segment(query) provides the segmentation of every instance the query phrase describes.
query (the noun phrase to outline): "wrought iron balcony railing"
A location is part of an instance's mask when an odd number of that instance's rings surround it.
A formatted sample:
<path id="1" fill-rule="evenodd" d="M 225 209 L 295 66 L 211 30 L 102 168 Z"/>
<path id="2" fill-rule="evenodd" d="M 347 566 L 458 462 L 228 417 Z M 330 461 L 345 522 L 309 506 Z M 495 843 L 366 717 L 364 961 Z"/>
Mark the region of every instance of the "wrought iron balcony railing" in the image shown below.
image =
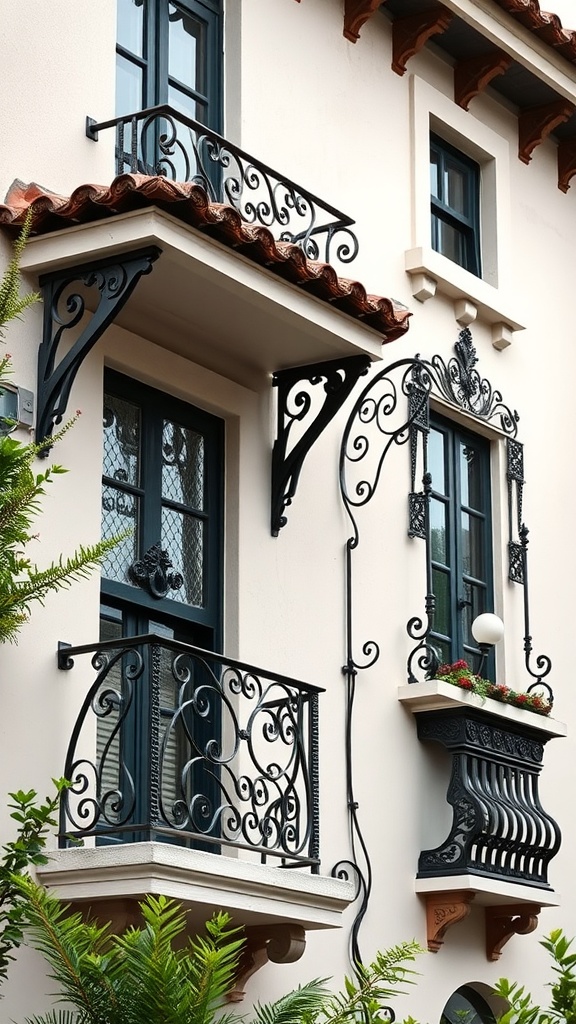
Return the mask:
<path id="1" fill-rule="evenodd" d="M 544 745 L 551 735 L 536 726 L 504 721 L 485 711 L 471 708 L 423 712 L 417 715 L 418 736 L 422 740 L 433 740 L 443 745 L 452 754 L 452 770 L 446 798 L 453 809 L 453 823 L 448 838 L 435 849 L 423 851 L 419 857 L 418 878 L 471 874 L 548 889 L 548 865 L 560 848 L 561 834 L 557 823 L 543 810 L 538 793 L 538 778 L 542 768 Z"/>
<path id="2" fill-rule="evenodd" d="M 77 647 L 59 645 L 59 668 L 71 669 L 77 656 L 89 654 L 96 676 L 86 695 L 69 743 L 64 774 L 72 785 L 62 796 L 59 840 L 61 847 L 91 835 L 100 843 L 162 840 L 220 853 L 229 846 L 254 852 L 264 864 L 271 857 L 286 866 L 308 866 L 318 871 L 318 688 L 164 637 L 152 634 Z"/>
<path id="3" fill-rule="evenodd" d="M 352 263 L 358 252 L 358 241 L 351 229 L 354 220 L 201 124 L 165 104 L 99 123 L 87 117 L 86 131 L 87 137 L 97 142 L 99 131 L 116 128 L 116 173 L 128 172 L 167 176 L 170 180 L 200 184 L 206 191 L 211 201 L 234 206 L 247 223 L 263 225 L 271 230 L 277 240 L 292 242 L 300 246 L 308 258 L 328 262 Z"/>

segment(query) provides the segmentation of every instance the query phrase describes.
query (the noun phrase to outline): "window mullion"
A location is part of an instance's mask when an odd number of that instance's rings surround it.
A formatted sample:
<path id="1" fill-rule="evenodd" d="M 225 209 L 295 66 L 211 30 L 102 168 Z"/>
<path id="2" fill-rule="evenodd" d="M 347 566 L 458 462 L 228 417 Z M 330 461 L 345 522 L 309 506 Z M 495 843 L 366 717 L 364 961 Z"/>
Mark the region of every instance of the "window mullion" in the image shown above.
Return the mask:
<path id="1" fill-rule="evenodd" d="M 142 434 L 143 438 L 142 467 L 144 491 L 141 538 L 142 542 L 142 555 L 155 544 L 161 541 L 161 491 L 162 471 L 161 460 L 162 438 L 162 418 L 155 409 L 148 405 L 142 404 Z"/>

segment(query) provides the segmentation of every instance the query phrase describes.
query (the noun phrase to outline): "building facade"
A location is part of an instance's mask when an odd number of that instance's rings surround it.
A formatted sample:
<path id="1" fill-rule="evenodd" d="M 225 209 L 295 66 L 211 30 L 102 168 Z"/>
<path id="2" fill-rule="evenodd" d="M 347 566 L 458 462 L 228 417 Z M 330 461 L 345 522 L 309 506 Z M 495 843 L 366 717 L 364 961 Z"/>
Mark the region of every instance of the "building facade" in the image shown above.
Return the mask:
<path id="1" fill-rule="evenodd" d="M 190 908 L 191 928 L 222 907 L 246 926 L 250 954 L 264 967 L 237 980 L 248 1002 L 277 996 L 305 979 L 348 972 L 350 959 L 414 936 L 431 952 L 419 960 L 420 982 L 394 1009 L 432 1024 L 470 1005 L 483 1022 L 499 1009 L 489 992 L 500 974 L 529 981 L 543 999 L 547 957 L 537 941 L 554 926 L 574 930 L 572 787 L 575 719 L 570 692 L 572 552 L 564 537 L 574 488 L 568 471 L 573 419 L 570 303 L 576 210 L 570 182 L 576 171 L 576 35 L 530 0 L 103 0 L 97 10 L 85 0 L 17 0 L 4 11 L 1 194 L 2 260 L 30 210 L 32 231 L 22 264 L 24 286 L 42 291 L 42 300 L 9 328 L 14 388 L 22 389 L 15 438 L 29 438 L 31 409 L 38 440 L 81 411 L 73 428 L 48 455 L 70 469 L 45 498 L 36 557 L 39 565 L 103 534 L 122 537 L 100 573 L 45 603 L 2 656 L 2 791 L 48 787 L 50 778 L 67 774 L 72 781 L 42 881 L 61 896 L 121 925 L 135 920 L 137 899 L 149 890 L 176 896 Z M 2 1020 L 20 1020 L 51 1005 L 40 957 L 25 948 L 13 969 L 0 1009 Z M 438 678 L 440 667 L 464 659 L 496 683 L 529 696 L 509 704 L 501 690 L 476 695 Z M 474 619 L 495 612 L 505 625 L 503 639 L 484 650 Z"/>

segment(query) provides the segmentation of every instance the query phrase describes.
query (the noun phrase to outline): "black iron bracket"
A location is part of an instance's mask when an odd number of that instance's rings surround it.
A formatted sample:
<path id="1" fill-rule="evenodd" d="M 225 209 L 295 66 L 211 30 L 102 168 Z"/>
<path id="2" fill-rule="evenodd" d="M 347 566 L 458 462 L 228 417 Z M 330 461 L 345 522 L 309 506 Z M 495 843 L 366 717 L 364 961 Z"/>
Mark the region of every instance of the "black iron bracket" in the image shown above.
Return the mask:
<path id="1" fill-rule="evenodd" d="M 361 375 L 366 374 L 371 359 L 363 354 L 329 361 L 277 371 L 273 376 L 273 384 L 278 390 L 277 434 L 272 453 L 271 531 L 273 536 L 278 536 L 280 529 L 286 525 L 287 519 L 284 513 L 295 495 L 301 470 L 305 459 L 314 444 L 346 400 Z M 294 425 L 305 421 L 310 415 L 311 419 L 296 443 L 289 451 L 289 443 Z M 325 392 L 320 410 L 312 399 L 311 391 L 303 385 L 308 384 L 313 388 L 322 383 Z"/>
<path id="2" fill-rule="evenodd" d="M 76 375 L 85 358 L 124 306 L 142 276 L 150 272 L 161 251 L 157 246 L 125 253 L 100 261 L 72 267 L 42 276 L 40 280 L 44 303 L 43 336 L 38 355 L 38 382 L 36 438 L 39 442 L 50 437 L 55 426 L 62 422 Z M 56 363 L 59 347 L 64 334 L 78 326 L 79 332 L 68 352 Z M 85 324 L 80 324 L 88 310 L 86 303 L 86 289 L 96 293 L 95 307 Z M 46 456 L 51 448 L 49 442 L 42 454 Z"/>

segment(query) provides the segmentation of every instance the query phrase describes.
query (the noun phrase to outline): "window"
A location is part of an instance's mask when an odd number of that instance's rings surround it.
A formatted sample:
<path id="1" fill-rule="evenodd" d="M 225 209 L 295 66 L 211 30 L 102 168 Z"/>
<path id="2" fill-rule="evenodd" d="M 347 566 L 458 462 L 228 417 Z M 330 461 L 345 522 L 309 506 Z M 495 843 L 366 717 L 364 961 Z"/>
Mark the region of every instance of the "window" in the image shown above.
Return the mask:
<path id="1" fill-rule="evenodd" d="M 466 985 L 461 987 L 452 994 L 445 1007 L 442 1014 L 440 1024 L 496 1024 L 496 1019 L 490 1007 L 483 997 L 470 986 Z"/>
<path id="2" fill-rule="evenodd" d="M 479 206 L 480 172 L 479 165 L 435 135 L 430 136 L 431 237 L 433 249 L 477 276 L 481 276 L 480 247 L 480 213 Z"/>
<path id="3" fill-rule="evenodd" d="M 221 643 L 223 483 L 223 423 L 215 417 L 113 372 L 105 381 L 102 507 L 102 535 L 127 534 L 102 564 L 101 640 L 110 640 L 151 633 L 218 652 Z M 110 674 L 106 685 L 116 687 L 128 709 L 127 714 L 100 714 L 97 730 L 97 751 L 100 768 L 100 793 L 108 825 L 126 820 L 121 797 L 114 807 L 110 794 L 122 794 L 127 788 L 126 779 L 144 780 L 150 777 L 149 690 L 143 685 L 131 688 L 117 665 Z M 182 738 L 173 730 L 164 756 L 161 789 L 166 807 L 178 805 L 183 757 L 179 744 Z M 161 720 L 168 727 L 177 707 L 179 683 L 166 656 L 158 664 Z M 195 737 L 200 746 L 209 739 L 217 742 L 220 732 L 220 712 L 216 706 L 195 718 Z M 132 822 L 147 822 L 146 786 L 135 784 Z M 198 778 L 201 767 L 195 767 L 195 783 L 201 792 L 210 793 L 215 780 Z M 122 840 L 133 841 L 141 836 L 129 828 L 117 829 Z"/>
<path id="4" fill-rule="evenodd" d="M 492 560 L 490 502 L 490 444 L 484 439 L 460 429 L 450 422 L 439 417 L 432 417 L 428 444 L 428 467 L 432 477 L 432 496 L 430 508 L 430 530 L 433 588 L 436 599 L 436 611 L 432 641 L 440 653 L 441 660 L 450 663 L 461 657 L 470 660 L 479 651 L 471 633 L 471 625 L 476 616 L 493 608 L 492 585 Z"/>
<path id="5" fill-rule="evenodd" d="M 221 126 L 221 0 L 117 0 L 117 116 L 132 113 L 159 104 L 169 104 L 178 111 L 218 131 Z"/>

